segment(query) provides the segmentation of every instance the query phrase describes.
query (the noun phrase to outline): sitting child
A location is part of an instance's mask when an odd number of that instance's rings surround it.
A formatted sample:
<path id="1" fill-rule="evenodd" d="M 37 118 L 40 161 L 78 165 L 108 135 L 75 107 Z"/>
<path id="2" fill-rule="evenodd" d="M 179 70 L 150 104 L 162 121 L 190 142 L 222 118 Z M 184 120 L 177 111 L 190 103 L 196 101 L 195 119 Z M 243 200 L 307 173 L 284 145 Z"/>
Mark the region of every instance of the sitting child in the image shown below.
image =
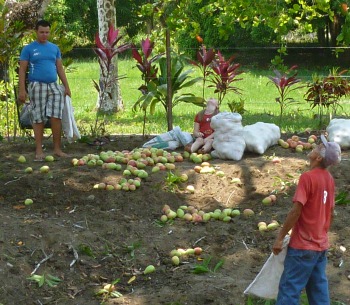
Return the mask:
<path id="1" fill-rule="evenodd" d="M 211 151 L 214 137 L 213 130 L 210 125 L 212 117 L 219 113 L 218 101 L 214 98 L 210 98 L 207 102 L 206 108 L 201 111 L 197 113 L 194 119 L 194 130 L 193 135 L 195 139 L 194 143 L 187 147 L 190 152 L 197 152 L 202 154 L 207 153 Z"/>

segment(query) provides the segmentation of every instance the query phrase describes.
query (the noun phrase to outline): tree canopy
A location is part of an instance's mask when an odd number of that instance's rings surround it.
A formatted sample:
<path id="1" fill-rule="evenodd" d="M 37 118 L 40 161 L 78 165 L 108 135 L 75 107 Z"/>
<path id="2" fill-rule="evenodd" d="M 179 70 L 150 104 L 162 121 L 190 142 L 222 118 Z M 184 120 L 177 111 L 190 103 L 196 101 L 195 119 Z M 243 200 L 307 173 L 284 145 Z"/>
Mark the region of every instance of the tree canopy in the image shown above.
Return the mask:
<path id="1" fill-rule="evenodd" d="M 133 1 L 125 0 L 117 0 L 116 4 L 117 18 L 117 27 L 123 27 L 130 38 L 140 33 L 155 33 L 152 29 L 166 26 L 169 30 L 176 30 L 175 36 L 185 33 L 193 38 L 198 35 L 208 34 L 216 37 L 213 43 L 224 42 L 230 39 L 240 28 L 252 37 L 256 31 L 255 39 L 264 37 L 273 38 L 278 43 L 283 42 L 283 37 L 291 31 L 298 31 L 298 33 L 317 33 L 318 43 L 325 46 L 347 46 L 350 42 L 350 18 L 346 0 L 262 0 L 258 1 L 252 0 L 239 0 L 235 1 L 219 0 L 138 0 Z M 97 12 L 95 0 L 78 1 L 74 0 L 57 0 L 51 2 L 49 10 L 51 18 L 59 19 L 76 37 L 80 37 L 79 43 L 92 41 L 97 28 Z"/>

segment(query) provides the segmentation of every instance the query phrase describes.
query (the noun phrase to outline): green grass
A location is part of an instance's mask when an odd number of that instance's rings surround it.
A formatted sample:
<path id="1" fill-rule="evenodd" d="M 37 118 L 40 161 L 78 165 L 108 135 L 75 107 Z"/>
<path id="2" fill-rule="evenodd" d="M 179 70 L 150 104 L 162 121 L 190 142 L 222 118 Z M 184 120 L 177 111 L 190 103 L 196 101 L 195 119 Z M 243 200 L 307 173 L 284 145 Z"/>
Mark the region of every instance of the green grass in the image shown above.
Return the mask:
<path id="1" fill-rule="evenodd" d="M 246 69 L 240 76 L 243 80 L 236 82 L 236 86 L 242 89 L 242 97 L 245 102 L 246 111 L 243 115 L 243 125 L 252 124 L 259 121 L 279 124 L 279 105 L 274 101 L 278 94 L 273 84 L 269 83 L 267 76 L 273 73 L 268 70 Z M 119 75 L 127 77 L 119 81 L 125 108 L 125 111 L 106 117 L 106 129 L 108 133 L 117 134 L 142 134 L 143 112 L 132 112 L 132 107 L 140 95 L 138 88 L 142 83 L 140 71 L 135 67 L 135 61 L 130 59 L 119 60 Z M 87 134 L 94 121 L 96 114 L 97 93 L 93 86 L 92 79 L 99 80 L 99 67 L 96 60 L 81 62 L 77 61 L 73 65 L 75 72 L 67 73 L 72 93 L 72 99 L 75 111 L 75 115 L 79 128 Z M 303 98 L 306 88 L 295 90 L 292 97 L 300 103 L 289 107 L 284 114 L 281 126 L 281 131 L 295 132 L 311 128 L 315 130 L 319 129 L 318 122 L 314 117 L 317 113 L 316 109 L 312 111 L 307 103 Z M 179 126 L 184 131 L 192 132 L 194 115 L 201 109 L 197 106 L 182 103 L 173 109 L 173 126 Z M 145 134 L 159 134 L 167 131 L 166 115 L 163 108 L 159 105 L 154 116 L 148 115 Z M 299 70 L 299 76 L 302 80 L 304 85 L 311 80 L 312 74 L 316 72 L 322 75 L 328 75 L 328 70 L 321 71 Z M 240 97 L 234 94 L 228 94 L 222 104 L 220 110 L 229 111 L 227 103 L 234 100 L 238 101 Z M 337 114 L 348 115 L 350 111 L 349 102 L 344 100 L 342 112 Z M 201 95 L 201 82 L 190 88 L 194 94 Z M 215 96 L 209 87 L 206 91 L 206 97 Z M 197 76 L 198 70 L 194 71 L 193 76 Z"/>
<path id="2" fill-rule="evenodd" d="M 245 112 L 243 116 L 243 125 L 253 124 L 257 122 L 275 123 L 281 127 L 282 132 L 297 132 L 310 128 L 314 130 L 323 129 L 327 126 L 325 125 L 320 128 L 318 119 L 313 119 L 318 110 L 312 110 L 303 97 L 306 88 L 299 89 L 293 92 L 292 97 L 299 102 L 286 110 L 281 124 L 279 124 L 279 106 L 274 100 L 278 96 L 277 89 L 269 81 L 267 76 L 272 75 L 272 71 L 246 67 L 242 67 L 243 73 L 239 77 L 244 79 L 233 84 L 242 89 L 242 97 L 232 93 L 227 94 L 220 108 L 221 111 L 229 111 L 228 102 L 237 101 L 241 98 L 245 101 Z M 92 60 L 75 60 L 72 66 L 72 72 L 67 73 L 72 93 L 72 99 L 76 121 L 82 135 L 89 135 L 94 124 L 96 116 L 97 93 L 93 85 L 93 79 L 99 81 L 99 66 L 96 58 Z M 119 81 L 125 109 L 124 111 L 105 117 L 105 129 L 108 134 L 141 134 L 143 130 L 143 113 L 139 111 L 133 112 L 132 107 L 141 94 L 137 88 L 142 84 L 141 73 L 136 67 L 134 59 L 121 59 L 119 63 L 119 75 L 126 77 Z M 179 126 L 184 131 L 192 132 L 194 115 L 201 109 L 197 106 L 183 103 L 173 108 L 173 126 Z M 167 131 L 166 115 L 162 106 L 158 105 L 154 115 L 148 115 L 145 134 L 159 134 Z M 298 75 L 302 80 L 302 84 L 306 85 L 306 81 L 311 81 L 312 75 L 316 72 L 321 75 L 328 75 L 329 67 L 317 71 L 305 70 L 300 70 Z M 7 134 L 6 125 L 6 104 L 1 102 L 0 127 L 0 132 L 3 136 Z M 200 96 L 202 91 L 202 83 L 198 83 L 185 91 Z M 349 100 L 343 100 L 342 104 L 344 108 L 338 115 L 348 116 L 350 112 Z M 9 123 L 13 122 L 13 116 L 17 116 L 14 103 L 11 103 L 9 111 L 10 115 Z M 207 88 L 205 94 L 206 98 L 214 97 L 213 88 Z M 199 76 L 199 72 L 194 68 L 193 77 Z"/>

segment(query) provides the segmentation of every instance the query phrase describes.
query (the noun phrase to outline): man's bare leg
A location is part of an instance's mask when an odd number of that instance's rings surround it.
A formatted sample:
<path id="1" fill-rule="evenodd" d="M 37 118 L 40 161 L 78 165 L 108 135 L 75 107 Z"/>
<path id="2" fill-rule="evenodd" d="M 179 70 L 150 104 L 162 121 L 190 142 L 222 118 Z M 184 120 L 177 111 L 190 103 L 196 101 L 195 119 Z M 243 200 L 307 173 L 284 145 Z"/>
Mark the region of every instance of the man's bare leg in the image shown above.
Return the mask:
<path id="1" fill-rule="evenodd" d="M 63 157 L 67 157 L 68 155 L 61 150 L 61 128 L 62 126 L 61 119 L 51 117 L 51 127 L 53 138 L 53 151 L 56 156 Z"/>
<path id="2" fill-rule="evenodd" d="M 35 140 L 36 149 L 35 154 L 35 160 L 37 160 L 39 161 L 44 159 L 45 155 L 44 156 L 43 145 L 43 139 L 44 123 L 33 123 L 32 127 L 33 127 L 34 134 Z"/>

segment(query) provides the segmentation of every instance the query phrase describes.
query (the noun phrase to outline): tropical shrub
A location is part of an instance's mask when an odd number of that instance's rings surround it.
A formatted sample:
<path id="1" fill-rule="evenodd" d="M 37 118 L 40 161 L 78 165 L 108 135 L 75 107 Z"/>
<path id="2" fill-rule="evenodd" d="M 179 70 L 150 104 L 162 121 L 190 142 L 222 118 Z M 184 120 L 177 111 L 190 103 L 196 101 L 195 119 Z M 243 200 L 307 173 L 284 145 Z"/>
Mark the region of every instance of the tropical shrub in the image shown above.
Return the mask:
<path id="1" fill-rule="evenodd" d="M 228 92 L 233 92 L 237 94 L 241 94 L 241 89 L 232 84 L 237 81 L 242 80 L 242 78 L 237 78 L 237 76 L 243 72 L 239 71 L 240 65 L 239 63 L 233 63 L 234 57 L 235 56 L 231 56 L 228 60 L 225 60 L 224 56 L 218 51 L 214 59 L 211 64 L 211 71 L 209 79 L 209 83 L 210 82 L 214 84 L 207 87 L 211 88 L 215 88 L 213 93 L 216 93 L 219 104 L 220 105 Z"/>
<path id="2" fill-rule="evenodd" d="M 294 65 L 290 69 L 283 73 L 276 69 L 274 70 L 275 76 L 268 76 L 270 82 L 274 84 L 278 91 L 279 95 L 275 100 L 279 104 L 280 110 L 280 125 L 281 123 L 283 114 L 285 109 L 292 104 L 297 102 L 293 98 L 289 96 L 291 92 L 295 90 L 301 88 L 293 86 L 301 81 L 301 80 L 296 77 L 298 72 L 296 70 L 298 66 Z M 293 73 L 292 76 L 288 74 Z"/>
<path id="3" fill-rule="evenodd" d="M 323 113 L 324 108 L 328 112 L 330 120 L 336 113 L 338 108 L 341 108 L 340 101 L 342 97 L 349 95 L 350 91 L 350 86 L 348 81 L 343 75 L 349 70 L 343 70 L 338 72 L 339 68 L 334 68 L 326 78 L 322 78 L 315 73 L 312 78 L 312 82 L 308 83 L 307 86 L 308 89 L 304 96 L 305 100 L 310 103 L 311 110 L 317 106 L 319 117 L 319 126 L 321 126 L 324 112 Z"/>
<path id="4" fill-rule="evenodd" d="M 104 101 L 107 97 L 112 98 L 111 93 L 111 89 L 114 83 L 120 78 L 113 77 L 114 66 L 113 59 L 116 55 L 121 53 L 131 48 L 131 45 L 126 43 L 119 46 L 116 46 L 121 39 L 123 37 L 119 35 L 119 30 L 114 28 L 110 23 L 105 45 L 100 41 L 99 33 L 96 33 L 95 38 L 96 47 L 94 51 L 97 55 L 101 73 L 101 77 L 99 83 L 93 80 L 94 86 L 97 91 L 99 95 L 99 100 L 96 118 L 94 126 L 91 131 L 93 136 L 97 136 L 98 130 L 98 126 L 100 115 L 100 111 Z"/>
<path id="5" fill-rule="evenodd" d="M 215 51 L 212 49 L 207 50 L 206 46 L 202 44 L 201 47 L 197 53 L 197 61 L 190 61 L 190 63 L 198 67 L 200 70 L 202 77 L 202 94 L 203 100 L 205 97 L 205 93 L 204 95 L 205 90 L 205 86 L 207 78 L 210 74 L 211 64 L 213 61 L 215 57 Z M 198 40 L 202 38 L 198 36 Z"/>
<path id="6" fill-rule="evenodd" d="M 185 65 L 183 61 L 180 57 L 175 54 L 173 55 L 171 63 L 171 84 L 172 108 L 182 102 L 191 103 L 198 105 L 204 105 L 204 101 L 201 97 L 197 97 L 191 93 L 183 93 L 182 89 L 190 87 L 202 79 L 199 77 L 195 78 L 191 78 L 190 75 L 193 71 L 190 69 L 185 70 Z M 168 107 L 167 101 L 168 95 L 168 82 L 167 73 L 166 58 L 162 57 L 158 61 L 160 72 L 158 78 L 150 81 L 147 85 L 146 93 L 141 96 L 133 106 L 133 110 L 137 110 L 138 108 L 145 109 L 150 107 L 150 113 L 154 114 L 156 106 L 159 102 L 167 113 Z"/>

